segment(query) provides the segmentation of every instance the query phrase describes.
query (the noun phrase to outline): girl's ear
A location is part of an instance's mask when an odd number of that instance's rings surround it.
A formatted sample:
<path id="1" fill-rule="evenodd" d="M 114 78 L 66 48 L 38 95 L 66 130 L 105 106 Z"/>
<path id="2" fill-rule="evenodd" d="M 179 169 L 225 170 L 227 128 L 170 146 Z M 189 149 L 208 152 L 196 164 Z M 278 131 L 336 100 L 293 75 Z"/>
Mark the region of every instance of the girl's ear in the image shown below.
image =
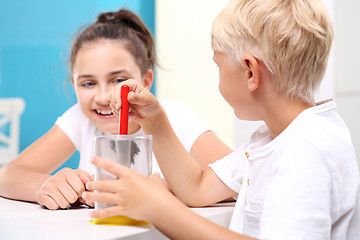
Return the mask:
<path id="1" fill-rule="evenodd" d="M 246 54 L 243 58 L 244 63 L 246 68 L 247 73 L 246 71 L 248 82 L 248 88 L 250 92 L 254 91 L 258 89 L 261 83 L 260 72 L 260 68 L 258 60 L 254 57 L 252 55 Z"/>
<path id="2" fill-rule="evenodd" d="M 153 83 L 154 74 L 152 70 L 150 69 L 148 69 L 143 78 L 143 84 L 146 89 L 150 90 Z"/>

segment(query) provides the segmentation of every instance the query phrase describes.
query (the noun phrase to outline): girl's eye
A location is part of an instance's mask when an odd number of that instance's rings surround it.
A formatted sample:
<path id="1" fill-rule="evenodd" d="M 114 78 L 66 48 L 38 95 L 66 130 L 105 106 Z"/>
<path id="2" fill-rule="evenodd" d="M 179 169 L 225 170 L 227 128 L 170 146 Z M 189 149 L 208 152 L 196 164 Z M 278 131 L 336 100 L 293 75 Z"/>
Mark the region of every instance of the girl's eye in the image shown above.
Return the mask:
<path id="1" fill-rule="evenodd" d="M 116 78 L 113 82 L 114 84 L 118 84 L 122 82 L 128 80 L 124 78 Z"/>
<path id="2" fill-rule="evenodd" d="M 81 84 L 81 86 L 88 87 L 95 85 L 95 83 L 91 82 L 85 82 Z"/>

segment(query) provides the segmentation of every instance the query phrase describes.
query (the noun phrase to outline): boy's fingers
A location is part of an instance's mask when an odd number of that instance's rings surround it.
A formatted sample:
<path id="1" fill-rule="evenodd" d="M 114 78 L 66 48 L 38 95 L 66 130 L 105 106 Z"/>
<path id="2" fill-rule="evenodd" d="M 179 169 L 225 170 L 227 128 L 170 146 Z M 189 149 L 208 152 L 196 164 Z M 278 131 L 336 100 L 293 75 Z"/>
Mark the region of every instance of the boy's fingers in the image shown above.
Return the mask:
<path id="1" fill-rule="evenodd" d="M 95 190 L 103 192 L 121 192 L 121 183 L 119 182 L 118 184 L 114 184 L 113 181 L 105 180 L 103 181 L 98 181 L 88 182 L 86 185 L 86 189 L 89 191 L 95 191 Z"/>
<path id="2" fill-rule="evenodd" d="M 150 175 L 149 179 L 156 182 L 161 182 L 162 184 L 162 181 L 160 173 L 156 172 L 157 173 L 152 173 L 154 174 Z"/>
<path id="3" fill-rule="evenodd" d="M 114 207 L 110 207 L 100 210 L 98 210 L 90 212 L 90 217 L 93 218 L 105 218 L 109 217 L 122 215 L 121 212 L 122 212 L 121 209 L 123 208 L 116 206 L 112 206 Z"/>
<path id="4" fill-rule="evenodd" d="M 93 164 L 105 170 L 119 178 L 121 177 L 121 173 L 124 171 L 125 167 L 120 164 L 118 164 L 108 159 L 103 158 L 96 156 L 95 155 L 91 161 Z"/>
<path id="5" fill-rule="evenodd" d="M 88 202 L 95 202 L 113 204 L 117 204 L 119 200 L 115 193 L 102 192 L 85 192 L 82 194 L 82 198 L 86 200 Z"/>
<path id="6" fill-rule="evenodd" d="M 152 178 L 156 179 L 157 178 L 161 178 L 161 177 L 160 173 L 156 172 L 154 173 L 149 177 Z"/>

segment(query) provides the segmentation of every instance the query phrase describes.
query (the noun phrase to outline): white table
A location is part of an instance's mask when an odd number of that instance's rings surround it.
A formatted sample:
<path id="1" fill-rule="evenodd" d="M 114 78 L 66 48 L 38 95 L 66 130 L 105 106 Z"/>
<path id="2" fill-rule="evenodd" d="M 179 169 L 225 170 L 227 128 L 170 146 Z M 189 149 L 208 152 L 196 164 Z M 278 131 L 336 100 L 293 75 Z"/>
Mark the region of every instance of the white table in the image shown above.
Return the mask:
<path id="1" fill-rule="evenodd" d="M 89 222 L 90 219 L 88 215 L 91 210 L 85 206 L 81 206 L 77 208 L 72 208 L 65 210 L 58 210 L 54 211 L 45 209 L 37 204 L 11 200 L 0 197 L 0 239 L 8 240 L 15 239 L 64 239 L 68 240 L 73 239 L 120 239 L 133 240 L 144 239 L 149 240 L 153 239 L 155 240 L 168 239 L 151 225 L 137 227 L 133 226 L 114 226 L 96 225 Z M 190 208 L 195 212 L 212 221 L 228 228 L 234 207 L 234 203 L 219 203 L 209 207 L 199 208 Z"/>

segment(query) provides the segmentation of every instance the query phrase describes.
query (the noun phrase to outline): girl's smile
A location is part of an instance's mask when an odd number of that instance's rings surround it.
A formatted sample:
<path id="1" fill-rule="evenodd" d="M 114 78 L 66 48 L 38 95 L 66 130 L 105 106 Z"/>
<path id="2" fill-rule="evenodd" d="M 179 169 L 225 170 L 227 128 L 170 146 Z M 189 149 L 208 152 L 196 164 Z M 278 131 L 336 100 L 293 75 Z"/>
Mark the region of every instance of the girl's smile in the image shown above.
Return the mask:
<path id="1" fill-rule="evenodd" d="M 111 109 L 110 111 L 108 110 L 94 110 L 98 113 L 97 114 L 104 116 L 106 116 L 113 115 Z"/>
<path id="2" fill-rule="evenodd" d="M 95 109 L 94 111 L 98 116 L 100 118 L 104 119 L 115 118 L 119 118 L 113 114 L 111 108 L 110 110 L 108 109 Z"/>

